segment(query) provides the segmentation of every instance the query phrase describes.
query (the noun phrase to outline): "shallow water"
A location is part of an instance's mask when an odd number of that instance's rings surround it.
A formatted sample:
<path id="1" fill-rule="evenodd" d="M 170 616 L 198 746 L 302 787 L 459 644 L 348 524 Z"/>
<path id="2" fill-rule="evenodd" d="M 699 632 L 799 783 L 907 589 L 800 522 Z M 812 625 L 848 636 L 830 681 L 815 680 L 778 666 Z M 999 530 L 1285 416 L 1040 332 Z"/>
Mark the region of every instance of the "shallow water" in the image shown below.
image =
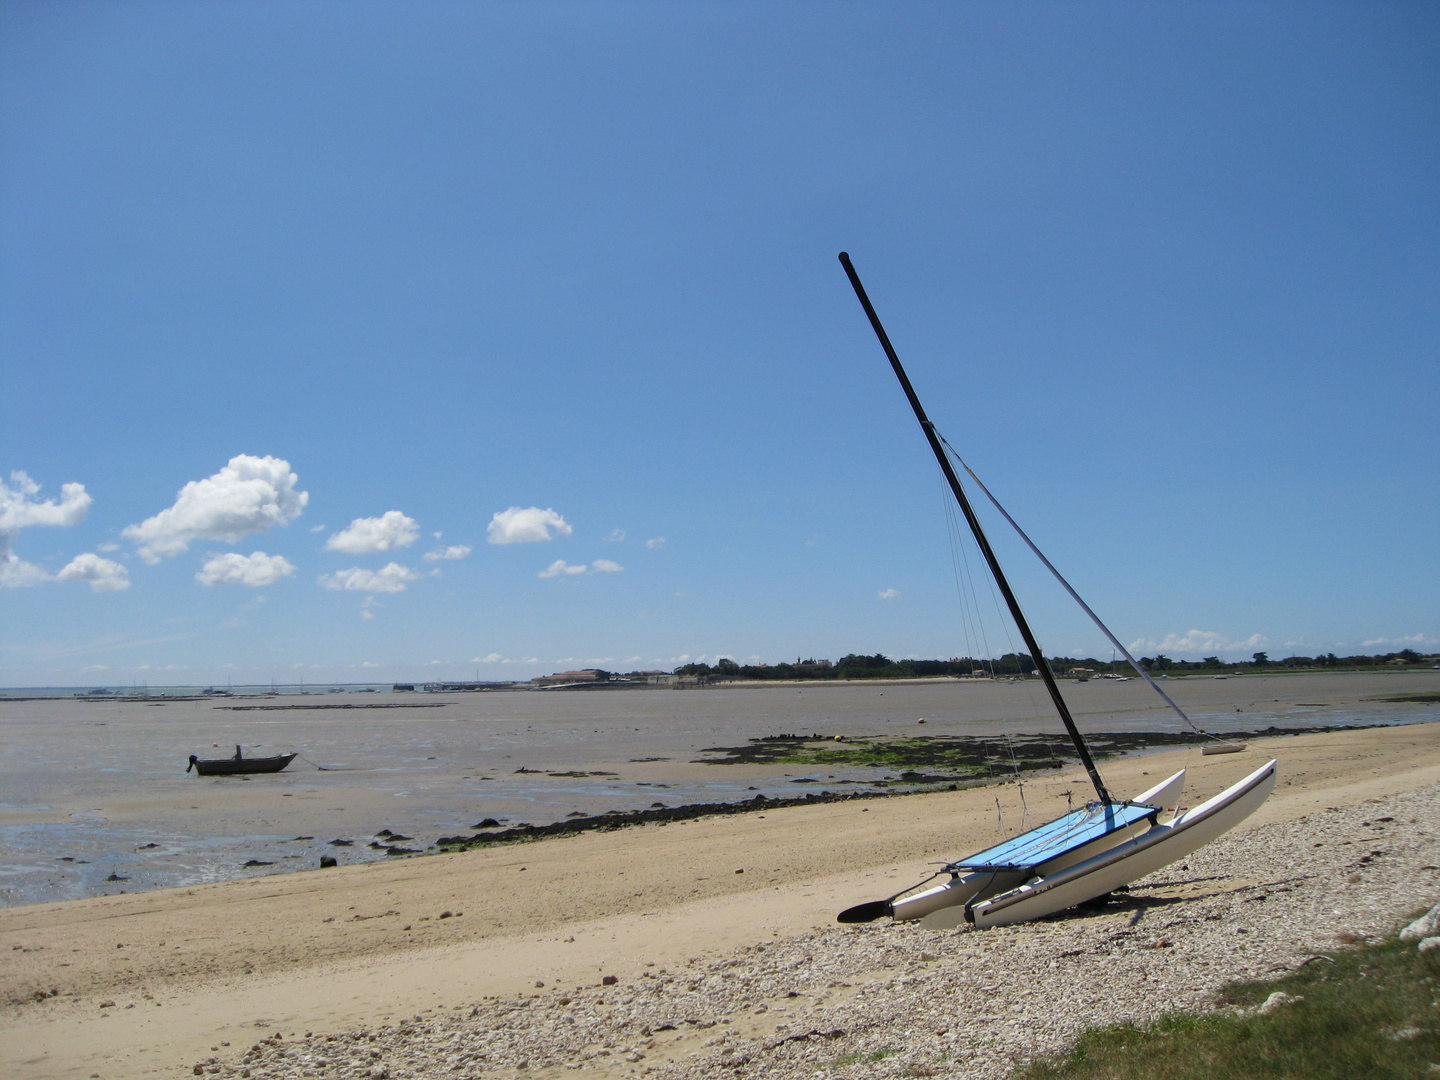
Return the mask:
<path id="1" fill-rule="evenodd" d="M 30 903 L 311 868 L 326 854 L 343 863 L 388 858 L 374 837 L 384 827 L 412 838 L 398 846 L 423 849 L 441 835 L 468 834 L 480 818 L 543 824 L 574 814 L 796 794 L 820 788 L 852 790 L 890 774 L 879 768 L 801 772 L 793 766 L 712 766 L 692 764 L 707 750 L 773 734 L 997 736 L 1048 732 L 1063 741 L 1042 686 L 1037 682 L 916 683 L 729 687 L 700 690 L 312 695 L 154 702 L 62 699 L 0 702 L 0 904 Z M 1440 719 L 1440 704 L 1378 702 L 1373 698 L 1440 689 L 1440 672 L 1170 680 L 1170 691 L 1203 727 L 1215 732 L 1329 724 L 1398 723 Z M 1182 726 L 1142 683 L 1095 682 L 1063 685 L 1078 720 L 1089 731 L 1179 731 Z M 184 772 L 188 756 L 229 757 L 236 742 L 255 756 L 298 750 L 302 755 L 281 775 L 201 779 Z M 379 704 L 403 708 L 335 708 Z"/>

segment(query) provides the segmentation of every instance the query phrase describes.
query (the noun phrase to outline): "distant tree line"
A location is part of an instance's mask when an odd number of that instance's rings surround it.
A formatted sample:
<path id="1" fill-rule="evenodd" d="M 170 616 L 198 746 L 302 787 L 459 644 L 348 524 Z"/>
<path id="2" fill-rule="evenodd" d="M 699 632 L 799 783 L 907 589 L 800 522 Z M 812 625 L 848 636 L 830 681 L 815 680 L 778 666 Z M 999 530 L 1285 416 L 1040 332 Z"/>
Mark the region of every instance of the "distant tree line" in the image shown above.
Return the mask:
<path id="1" fill-rule="evenodd" d="M 1215 656 L 1205 657 L 1198 661 L 1174 660 L 1159 653 L 1154 657 L 1142 657 L 1139 662 L 1146 670 L 1179 673 L 1192 671 L 1217 670 L 1360 668 L 1393 665 L 1398 661 L 1408 664 L 1419 664 L 1427 659 L 1409 648 L 1397 652 L 1369 655 L 1338 656 L 1332 652 L 1313 657 L 1293 655 L 1280 660 L 1271 660 L 1266 652 L 1254 652 L 1250 661 L 1223 661 Z"/>
<path id="2" fill-rule="evenodd" d="M 903 679 L 937 677 L 997 677 L 1031 675 L 1036 667 L 1030 654 L 1013 652 L 994 659 L 959 657 L 946 660 L 892 659 L 884 655 L 847 654 L 837 662 L 813 658 L 775 664 L 742 664 L 724 656 L 713 664 L 687 663 L 674 669 L 674 675 L 708 681 L 746 680 L 769 681 L 841 681 L 859 679 Z M 1171 674 L 1212 671 L 1249 671 L 1287 669 L 1360 668 L 1390 665 L 1397 660 L 1414 665 L 1427 659 L 1411 649 L 1391 653 L 1340 657 L 1331 652 L 1318 657 L 1292 656 L 1273 662 L 1265 651 L 1253 653 L 1250 661 L 1223 661 L 1216 655 L 1196 661 L 1176 660 L 1161 654 L 1139 658 L 1139 663 L 1148 671 Z M 1112 666 L 1095 658 L 1051 657 L 1048 662 L 1052 673 L 1062 676 L 1080 671 L 1097 672 Z"/>
<path id="3" fill-rule="evenodd" d="M 940 660 L 892 659 L 881 654 L 865 655 L 851 653 L 834 662 L 814 659 L 798 660 L 793 663 L 742 665 L 729 658 L 720 658 L 713 666 L 703 663 L 688 663 L 673 670 L 677 676 L 710 679 L 734 679 L 784 681 L 806 680 L 837 681 L 860 679 L 895 679 L 937 677 L 969 677 L 978 672 L 997 676 L 1030 674 L 1036 667 L 1028 654 L 1008 653 L 996 659 L 981 659 L 962 657 Z"/>

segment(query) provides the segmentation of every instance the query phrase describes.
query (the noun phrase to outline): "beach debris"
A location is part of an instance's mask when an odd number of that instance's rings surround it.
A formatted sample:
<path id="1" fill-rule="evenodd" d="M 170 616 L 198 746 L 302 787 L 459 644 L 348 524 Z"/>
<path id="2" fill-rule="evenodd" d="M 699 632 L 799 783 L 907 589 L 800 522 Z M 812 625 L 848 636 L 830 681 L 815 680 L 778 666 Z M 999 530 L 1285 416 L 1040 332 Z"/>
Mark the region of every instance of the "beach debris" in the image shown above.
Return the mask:
<path id="1" fill-rule="evenodd" d="M 387 828 L 383 828 L 374 835 L 380 838 L 389 840 L 393 842 L 406 841 L 413 839 L 412 837 L 397 833 L 392 831 Z"/>
<path id="2" fill-rule="evenodd" d="M 113 872 L 105 879 L 108 881 L 115 882 L 128 881 L 129 877 Z"/>
<path id="3" fill-rule="evenodd" d="M 1260 1015 L 1269 1015 L 1281 1008 L 1305 1000 L 1303 995 L 1292 996 L 1282 991 L 1276 991 L 1269 995 L 1266 999 L 1255 1011 Z"/>
<path id="4" fill-rule="evenodd" d="M 1437 904 L 1422 916 L 1409 924 L 1399 933 L 1399 939 L 1404 942 L 1417 941 L 1435 936 L 1440 933 L 1440 904 Z"/>
<path id="5" fill-rule="evenodd" d="M 99 1009 L 111 1008 L 115 1007 L 116 1003 L 113 999 L 106 999 L 99 1004 Z"/>
<path id="6" fill-rule="evenodd" d="M 329 868 L 336 867 L 338 864 L 337 860 L 331 856 L 321 856 L 319 863 L 319 868 Z"/>
<path id="7" fill-rule="evenodd" d="M 612 986 L 618 984 L 618 977 L 613 975 L 607 975 L 602 977 L 601 984 L 603 986 Z"/>
<path id="8" fill-rule="evenodd" d="M 471 826 L 472 829 L 483 829 L 496 828 L 500 827 L 500 821 L 492 817 L 488 817 L 483 819 L 479 822 Z"/>
<path id="9" fill-rule="evenodd" d="M 328 842 L 330 846 L 343 847 L 353 846 L 353 841 L 344 839 L 337 838 Z"/>
<path id="10" fill-rule="evenodd" d="M 1243 752 L 1246 748 L 1246 744 L 1237 742 L 1218 742 L 1205 745 L 1202 749 L 1202 756 L 1208 756 Z"/>

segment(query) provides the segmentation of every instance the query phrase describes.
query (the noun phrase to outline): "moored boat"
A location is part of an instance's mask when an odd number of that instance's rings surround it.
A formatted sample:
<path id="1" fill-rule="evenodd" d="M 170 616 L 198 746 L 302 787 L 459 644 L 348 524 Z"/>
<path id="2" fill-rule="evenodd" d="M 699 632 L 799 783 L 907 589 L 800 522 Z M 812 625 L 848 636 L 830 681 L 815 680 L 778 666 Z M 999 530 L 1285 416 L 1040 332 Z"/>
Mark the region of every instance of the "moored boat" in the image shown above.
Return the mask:
<path id="1" fill-rule="evenodd" d="M 201 759 L 195 754 L 190 755 L 186 771 L 187 773 L 193 768 L 199 776 L 275 773 L 281 771 L 292 762 L 298 753 L 265 757 L 244 758 L 241 747 L 237 745 L 234 757 L 221 759 Z"/>

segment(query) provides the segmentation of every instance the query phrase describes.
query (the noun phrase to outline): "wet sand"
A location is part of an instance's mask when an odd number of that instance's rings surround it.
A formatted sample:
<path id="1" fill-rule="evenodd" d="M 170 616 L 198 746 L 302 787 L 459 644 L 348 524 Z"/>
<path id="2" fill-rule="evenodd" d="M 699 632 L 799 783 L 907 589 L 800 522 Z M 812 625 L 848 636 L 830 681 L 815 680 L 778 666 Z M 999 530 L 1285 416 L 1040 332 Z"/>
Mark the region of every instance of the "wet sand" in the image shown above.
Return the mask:
<path id="1" fill-rule="evenodd" d="M 1018 830 L 1024 812 L 1015 783 L 994 787 L 806 807 L 591 834 L 477 851 L 0 910 L 0 1075 L 23 1078 L 175 1076 L 178 1069 L 269 1035 L 348 1030 L 500 996 L 533 993 L 535 984 L 594 985 L 605 973 L 637 980 L 650 964 L 671 968 L 765 941 L 789 941 L 833 922 L 835 912 L 857 901 L 887 896 L 929 874 L 931 865 L 986 845 L 996 838 L 998 798 L 1003 832 Z M 1203 757 L 1194 749 L 1107 763 L 1106 777 L 1118 792 L 1133 794 L 1178 767 L 1188 766 L 1193 796 L 1211 795 L 1273 755 L 1280 760 L 1281 782 L 1271 800 L 1236 834 L 1440 782 L 1440 723 L 1270 738 L 1237 755 Z M 1066 790 L 1083 799 L 1083 778 L 1072 771 L 1026 780 L 1023 799 L 1033 822 L 1064 808 Z M 589 1075 L 623 1075 L 635 1065 L 606 1058 Z M 967 948 L 985 947 L 978 934 Z"/>

